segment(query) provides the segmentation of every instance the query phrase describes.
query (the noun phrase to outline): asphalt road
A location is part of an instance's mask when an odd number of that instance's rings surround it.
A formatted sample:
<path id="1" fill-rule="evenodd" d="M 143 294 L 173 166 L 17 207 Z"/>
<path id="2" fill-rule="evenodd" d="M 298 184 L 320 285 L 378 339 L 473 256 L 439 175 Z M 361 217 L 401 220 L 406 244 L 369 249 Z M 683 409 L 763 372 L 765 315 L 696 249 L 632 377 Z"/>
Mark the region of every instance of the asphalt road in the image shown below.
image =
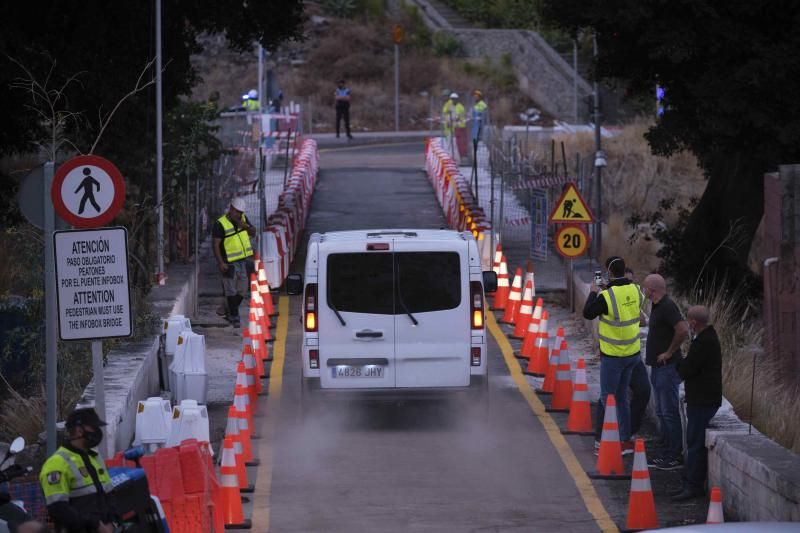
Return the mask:
<path id="1" fill-rule="evenodd" d="M 439 401 L 412 401 L 394 404 L 330 406 L 303 419 L 300 408 L 300 299 L 283 297 L 282 302 L 285 337 L 275 343 L 269 395 L 261 399 L 256 427 L 262 436 L 257 446 L 262 465 L 252 471 L 256 487 L 253 503 L 253 530 L 282 532 L 505 531 L 549 531 L 584 532 L 616 529 L 575 456 L 518 371 L 512 372 L 515 363 L 490 336 L 488 416 L 472 409 L 468 398 Z M 442 227 L 445 223 L 422 169 L 424 148 L 420 142 L 399 145 L 356 147 L 322 152 L 321 170 L 306 233 L 361 228 Z M 301 248 L 292 270 L 302 272 L 305 254 Z"/>

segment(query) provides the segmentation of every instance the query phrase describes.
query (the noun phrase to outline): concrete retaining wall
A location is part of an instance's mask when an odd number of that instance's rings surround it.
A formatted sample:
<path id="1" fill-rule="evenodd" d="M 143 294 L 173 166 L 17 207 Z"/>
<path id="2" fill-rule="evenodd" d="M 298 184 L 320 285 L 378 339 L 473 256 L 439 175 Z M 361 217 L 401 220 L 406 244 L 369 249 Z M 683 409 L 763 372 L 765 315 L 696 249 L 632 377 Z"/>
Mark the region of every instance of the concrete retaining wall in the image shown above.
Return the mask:
<path id="1" fill-rule="evenodd" d="M 136 409 L 138 401 L 151 396 L 159 396 L 161 391 L 159 378 L 158 357 L 160 342 L 159 335 L 152 338 L 138 342 L 127 342 L 107 355 L 105 370 L 105 395 L 106 409 L 105 420 L 109 423 L 105 430 L 106 456 L 111 456 L 117 451 L 126 449 L 134 438 Z M 155 287 L 148 297 L 148 301 L 156 315 L 163 318 L 176 314 L 188 314 L 193 308 L 195 295 L 192 291 L 194 276 L 193 266 L 178 265 L 168 269 L 167 285 Z M 94 406 L 94 380 L 87 387 L 78 403 L 80 407 Z"/>
<path id="2" fill-rule="evenodd" d="M 434 32 L 440 31 L 449 33 L 459 40 L 466 55 L 472 58 L 488 57 L 495 62 L 500 62 L 505 54 L 509 56 L 519 81 L 521 91 L 534 99 L 544 112 L 558 119 L 574 120 L 574 92 L 577 85 L 578 109 L 585 107 L 580 104 L 586 96 L 592 94 L 592 88 L 537 32 L 526 30 L 471 29 L 454 29 L 436 10 L 427 0 L 408 0 L 416 6 L 426 25 Z M 491 107 L 491 95 L 488 101 Z"/>

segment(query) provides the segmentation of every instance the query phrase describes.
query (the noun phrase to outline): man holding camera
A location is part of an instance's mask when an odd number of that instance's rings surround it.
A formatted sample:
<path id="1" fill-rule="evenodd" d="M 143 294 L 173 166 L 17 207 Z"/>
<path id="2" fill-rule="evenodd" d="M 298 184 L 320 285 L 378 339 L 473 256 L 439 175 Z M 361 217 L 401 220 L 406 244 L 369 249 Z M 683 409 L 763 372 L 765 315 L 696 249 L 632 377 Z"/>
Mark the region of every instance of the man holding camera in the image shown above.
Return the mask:
<path id="1" fill-rule="evenodd" d="M 625 263 L 621 257 L 611 256 L 605 262 L 609 283 L 602 291 L 596 278 L 593 282 L 582 315 L 589 320 L 599 318 L 598 334 L 601 358 L 600 373 L 601 401 L 604 408 L 609 394 L 615 394 L 619 423 L 619 433 L 623 454 L 633 453 L 633 445 L 630 441 L 631 434 L 630 409 L 627 398 L 632 373 L 640 358 L 641 347 L 639 335 L 640 315 L 643 299 L 638 287 L 625 277 Z"/>

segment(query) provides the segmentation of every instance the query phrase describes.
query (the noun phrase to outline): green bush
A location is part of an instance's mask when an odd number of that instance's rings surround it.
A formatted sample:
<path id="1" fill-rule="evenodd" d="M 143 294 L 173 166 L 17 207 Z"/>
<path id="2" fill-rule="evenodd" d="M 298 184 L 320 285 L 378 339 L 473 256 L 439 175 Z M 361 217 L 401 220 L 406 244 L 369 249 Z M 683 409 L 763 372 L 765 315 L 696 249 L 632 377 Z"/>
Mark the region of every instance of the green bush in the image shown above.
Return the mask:
<path id="1" fill-rule="evenodd" d="M 323 6 L 326 12 L 334 16 L 342 18 L 352 18 L 356 13 L 359 6 L 358 5 L 355 0 L 325 0 Z"/>
<path id="2" fill-rule="evenodd" d="M 456 37 L 448 33 L 442 32 L 438 32 L 433 35 L 432 43 L 435 56 L 444 57 L 453 57 L 461 55 L 462 51 L 462 44 Z"/>

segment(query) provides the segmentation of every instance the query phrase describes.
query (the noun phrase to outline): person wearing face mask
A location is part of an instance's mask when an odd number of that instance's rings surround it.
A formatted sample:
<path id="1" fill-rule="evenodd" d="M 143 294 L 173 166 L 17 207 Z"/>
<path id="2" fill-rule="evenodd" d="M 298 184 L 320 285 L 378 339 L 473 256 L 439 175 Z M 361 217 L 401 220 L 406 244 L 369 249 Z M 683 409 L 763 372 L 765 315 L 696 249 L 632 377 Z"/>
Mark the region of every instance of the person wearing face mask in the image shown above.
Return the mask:
<path id="1" fill-rule="evenodd" d="M 56 531 L 60 533 L 113 533 L 115 529 L 114 523 L 117 517 L 108 493 L 111 489 L 110 477 L 102 457 L 95 448 L 101 443 L 103 436 L 102 427 L 106 425 L 92 408 L 82 408 L 74 410 L 67 418 L 66 423 L 67 434 L 63 444 L 43 465 L 39 477 L 46 501 L 48 512 L 55 524 Z"/>
<path id="2" fill-rule="evenodd" d="M 608 286 L 602 290 L 593 282 L 582 314 L 588 321 L 599 317 L 598 333 L 601 358 L 600 371 L 601 403 L 605 407 L 608 395 L 615 394 L 619 423 L 619 433 L 623 455 L 633 454 L 633 445 L 630 441 L 631 433 L 630 407 L 627 398 L 632 372 L 641 358 L 641 347 L 639 335 L 640 316 L 643 297 L 637 286 L 625 277 L 625 263 L 621 257 L 611 256 L 605 262 L 609 281 Z"/>

